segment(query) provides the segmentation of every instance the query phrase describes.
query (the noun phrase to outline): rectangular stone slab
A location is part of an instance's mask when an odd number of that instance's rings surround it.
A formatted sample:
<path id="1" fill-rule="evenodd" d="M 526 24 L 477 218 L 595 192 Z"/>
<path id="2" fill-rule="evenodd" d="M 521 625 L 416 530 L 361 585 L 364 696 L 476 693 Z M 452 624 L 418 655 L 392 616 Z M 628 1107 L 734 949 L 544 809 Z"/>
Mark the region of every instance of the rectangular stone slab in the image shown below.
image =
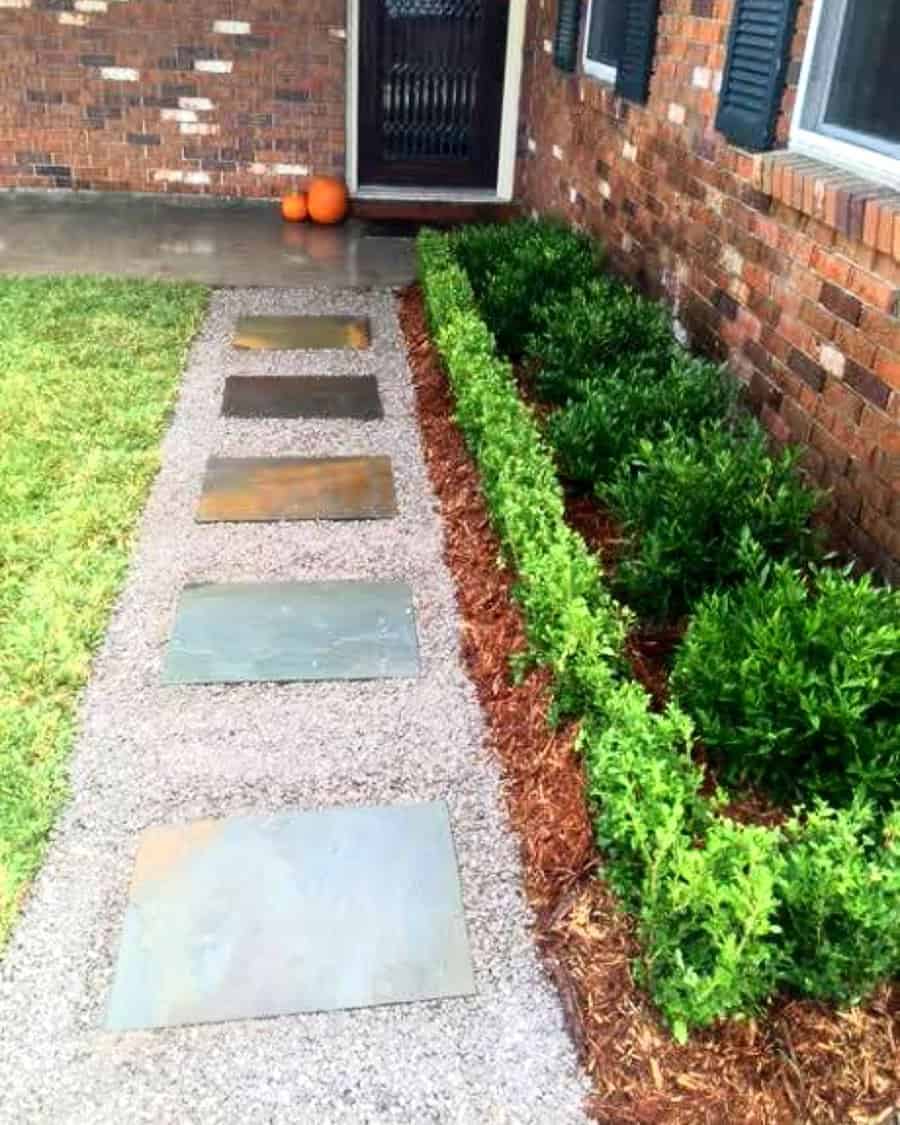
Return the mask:
<path id="1" fill-rule="evenodd" d="M 298 458 L 293 457 L 227 458 L 210 457 L 208 464 L 196 517 L 197 522 L 299 520 L 308 519 L 343 520 L 385 518 L 395 515 L 397 511 L 390 458 L 375 457 Z"/>
<path id="2" fill-rule="evenodd" d="M 406 583 L 337 581 L 329 582 L 249 582 L 189 585 L 182 591 L 162 677 L 168 684 L 356 680 L 415 677 L 418 672 L 417 640 L 412 595 Z"/>
<path id="3" fill-rule="evenodd" d="M 239 817 L 149 828 L 141 836 L 105 1024 L 111 1030 L 161 1027 L 418 1001 L 472 994 L 475 989 L 449 817 L 444 801 L 383 807 L 353 807 Z"/>
<path id="4" fill-rule="evenodd" d="M 383 413 L 376 377 L 367 376 L 231 376 L 226 379 L 221 413 L 227 416 L 249 418 L 345 418 L 365 420 L 382 419 Z"/>
<path id="5" fill-rule="evenodd" d="M 370 323 L 368 318 L 337 315 L 309 316 L 296 315 L 279 316 L 246 316 L 238 318 L 233 341 L 234 347 L 239 349 L 260 350 L 346 349 L 364 349 L 370 346 Z"/>

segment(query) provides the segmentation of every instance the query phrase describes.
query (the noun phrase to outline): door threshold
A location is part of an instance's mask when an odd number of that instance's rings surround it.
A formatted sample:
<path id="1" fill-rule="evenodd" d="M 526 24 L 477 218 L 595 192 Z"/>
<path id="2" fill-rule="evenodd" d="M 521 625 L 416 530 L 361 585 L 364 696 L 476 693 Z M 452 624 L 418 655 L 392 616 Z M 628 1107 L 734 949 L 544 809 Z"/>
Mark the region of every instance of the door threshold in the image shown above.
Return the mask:
<path id="1" fill-rule="evenodd" d="M 501 203 L 509 201 L 501 198 L 495 189 L 464 189 L 378 185 L 362 185 L 353 193 L 353 198 L 360 200 L 381 200 L 394 202 Z"/>

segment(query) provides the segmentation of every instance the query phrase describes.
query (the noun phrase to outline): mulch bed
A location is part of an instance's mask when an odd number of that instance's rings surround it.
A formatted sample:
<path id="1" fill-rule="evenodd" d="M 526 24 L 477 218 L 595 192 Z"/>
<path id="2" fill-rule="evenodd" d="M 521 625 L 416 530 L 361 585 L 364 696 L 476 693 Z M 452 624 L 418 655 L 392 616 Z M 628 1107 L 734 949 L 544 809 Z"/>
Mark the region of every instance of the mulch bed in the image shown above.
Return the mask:
<path id="1" fill-rule="evenodd" d="M 463 624 L 462 651 L 488 724 L 490 743 L 501 761 L 508 812 L 520 838 L 527 892 L 535 914 L 535 936 L 548 973 L 556 981 L 572 1036 L 595 1087 L 587 1109 L 602 1123 L 745 1125 L 808 1122 L 887 1122 L 900 1096 L 900 988 L 883 988 L 865 1008 L 841 1013 L 807 1001 L 779 998 L 761 1020 L 727 1022 L 692 1038 L 684 1048 L 674 1043 L 646 996 L 633 982 L 630 965 L 638 952 L 631 922 L 618 911 L 593 844 L 581 768 L 573 749 L 576 727 L 551 728 L 546 720 L 550 699 L 548 673 L 539 669 L 515 686 L 509 677 L 509 656 L 526 647 L 521 615 L 511 595 L 513 576 L 496 565 L 501 549 L 490 525 L 477 470 L 452 419 L 452 402 L 438 358 L 429 340 L 419 289 L 413 286 L 400 296 L 400 319 L 405 331 L 428 470 L 440 500 L 445 528 L 445 557 L 454 576 Z M 658 679 L 657 661 L 646 653 L 666 641 L 649 637 L 650 647 L 634 642 L 639 656 L 650 664 L 647 679 Z M 600 518 L 581 511 L 583 520 Z"/>

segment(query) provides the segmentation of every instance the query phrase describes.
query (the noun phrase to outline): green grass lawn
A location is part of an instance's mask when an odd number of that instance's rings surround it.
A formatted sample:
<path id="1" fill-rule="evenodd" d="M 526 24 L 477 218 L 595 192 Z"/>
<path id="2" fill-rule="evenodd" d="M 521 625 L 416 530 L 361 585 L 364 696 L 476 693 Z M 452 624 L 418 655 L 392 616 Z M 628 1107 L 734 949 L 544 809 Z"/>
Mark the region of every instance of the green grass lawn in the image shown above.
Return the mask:
<path id="1" fill-rule="evenodd" d="M 124 575 L 135 525 L 159 462 L 159 445 L 175 395 L 187 347 L 205 308 L 206 290 L 190 285 L 83 278 L 0 279 L 0 947 L 8 935 L 17 905 L 39 865 L 47 836 L 66 791 L 66 757 L 73 738 L 77 702 Z"/>

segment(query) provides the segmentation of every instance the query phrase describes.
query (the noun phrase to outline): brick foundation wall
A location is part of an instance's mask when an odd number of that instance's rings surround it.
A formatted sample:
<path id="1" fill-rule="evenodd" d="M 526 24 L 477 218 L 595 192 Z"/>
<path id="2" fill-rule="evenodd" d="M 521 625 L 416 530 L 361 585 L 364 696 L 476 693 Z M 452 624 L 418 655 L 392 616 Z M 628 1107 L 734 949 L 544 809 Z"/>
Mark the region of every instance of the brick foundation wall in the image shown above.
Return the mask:
<path id="1" fill-rule="evenodd" d="M 211 0 L 0 0 L 0 187 L 62 187 L 201 192 L 226 195 L 269 196 L 311 173 L 343 175 L 345 140 L 345 0 L 305 0 L 301 3 Z"/>
<path id="2" fill-rule="evenodd" d="M 694 347 L 728 362 L 747 385 L 750 398 L 776 440 L 803 444 L 809 476 L 832 491 L 831 518 L 840 540 L 896 582 L 900 577 L 900 284 L 900 198 L 871 200 L 863 183 L 850 185 L 831 168 L 786 154 L 755 156 L 730 146 L 713 126 L 733 0 L 662 0 L 654 77 L 646 107 L 617 100 L 611 87 L 581 73 L 564 74 L 553 66 L 550 50 L 556 21 L 556 0 L 535 0 L 529 4 L 517 192 L 524 205 L 539 212 L 560 214 L 604 239 L 612 266 L 670 304 Z M 801 0 L 790 71 L 778 126 L 782 143 L 787 136 L 812 3 Z"/>

